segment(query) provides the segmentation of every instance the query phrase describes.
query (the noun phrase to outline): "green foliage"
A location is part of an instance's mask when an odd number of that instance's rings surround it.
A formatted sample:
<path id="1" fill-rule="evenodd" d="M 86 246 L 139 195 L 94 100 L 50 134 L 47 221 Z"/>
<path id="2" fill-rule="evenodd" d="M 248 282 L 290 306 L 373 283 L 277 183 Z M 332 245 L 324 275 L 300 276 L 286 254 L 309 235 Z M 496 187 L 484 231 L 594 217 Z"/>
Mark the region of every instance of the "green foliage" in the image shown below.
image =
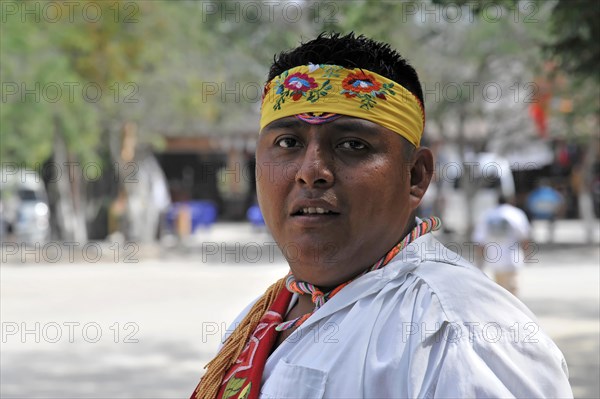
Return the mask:
<path id="1" fill-rule="evenodd" d="M 598 66 L 600 65 L 600 46 L 599 42 L 600 36 L 600 4 L 592 0 L 563 0 L 558 2 L 552 12 L 551 29 L 554 39 L 548 47 L 557 58 L 565 69 L 583 77 L 589 76 L 599 80 Z"/>
<path id="2" fill-rule="evenodd" d="M 0 151 L 3 162 L 17 161 L 29 165 L 45 160 L 51 153 L 54 134 L 59 129 L 70 141 L 72 149 L 84 156 L 92 157 L 89 147 L 94 145 L 98 134 L 97 124 L 98 118 L 97 112 L 87 104 L 80 94 L 85 83 L 71 68 L 66 58 L 58 56 L 52 37 L 44 27 L 36 23 L 33 16 L 23 22 L 19 14 L 13 17 L 5 16 L 0 37 L 0 44 L 2 51 L 0 74 L 3 89 L 2 94 L 0 137 L 2 145 Z M 79 90 L 74 90 L 75 94 L 69 97 L 69 87 L 79 86 Z"/>
<path id="3" fill-rule="evenodd" d="M 597 69 L 600 62 L 600 46 L 598 42 L 600 35 L 600 5 L 596 0 L 559 0 L 551 2 L 546 2 L 538 0 L 483 0 L 476 2 L 468 0 L 432 0 L 433 4 L 442 5 L 456 4 L 468 6 L 475 16 L 481 17 L 485 10 L 495 6 L 500 6 L 511 11 L 511 15 L 525 14 L 530 11 L 529 15 L 535 15 L 538 11 L 549 3 L 553 5 L 548 24 L 544 21 L 537 21 L 533 16 L 532 21 L 544 24 L 546 34 L 542 44 L 548 55 L 559 61 L 561 68 L 568 72 L 576 74 L 580 80 L 590 77 L 598 81 L 600 77 Z"/>
<path id="4" fill-rule="evenodd" d="M 124 89 L 138 67 L 137 61 L 143 38 L 119 12 L 136 3 L 104 2 L 70 2 L 77 8 L 69 8 L 68 4 L 55 2 L 51 11 L 42 1 L 25 2 L 4 2 L 3 11 L 11 10 L 2 16 L 0 72 L 3 86 L 1 139 L 2 143 L 1 155 L 4 161 L 15 161 L 30 165 L 44 161 L 51 155 L 54 135 L 59 134 L 63 136 L 72 155 L 84 162 L 96 159 L 98 146 L 104 145 L 101 135 L 118 115 Z M 91 9 L 98 13 L 85 13 L 81 11 L 88 4 L 94 5 Z"/>

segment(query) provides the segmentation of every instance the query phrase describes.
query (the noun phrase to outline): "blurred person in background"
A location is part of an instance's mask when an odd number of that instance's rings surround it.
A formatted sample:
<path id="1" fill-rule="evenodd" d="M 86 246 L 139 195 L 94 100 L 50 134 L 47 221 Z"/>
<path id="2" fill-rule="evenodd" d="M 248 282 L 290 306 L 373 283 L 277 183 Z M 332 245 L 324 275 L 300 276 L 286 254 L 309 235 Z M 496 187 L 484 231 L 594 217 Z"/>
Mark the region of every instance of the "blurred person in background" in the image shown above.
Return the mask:
<path id="1" fill-rule="evenodd" d="M 324 34 L 276 57 L 265 86 L 256 156 L 257 168 L 273 172 L 257 180 L 258 201 L 267 226 L 287 260 L 291 271 L 251 304 L 233 321 L 231 331 L 191 397 L 198 399 L 314 398 L 519 397 L 572 397 L 564 357 L 548 336 L 539 330 L 534 344 L 510 335 L 512 328 L 534 322 L 534 316 L 520 301 L 487 278 L 481 271 L 441 245 L 430 233 L 441 226 L 438 218 L 419 219 L 414 216 L 431 180 L 433 165 L 432 151 L 420 145 L 425 121 L 422 90 L 415 69 L 387 44 L 352 35 Z M 487 339 L 486 326 L 493 322 L 494 339 Z"/>
<path id="2" fill-rule="evenodd" d="M 556 189 L 551 186 L 549 179 L 543 179 L 538 183 L 538 187 L 529 194 L 526 201 L 526 206 L 533 219 L 543 220 L 547 221 L 548 230 L 547 238 L 547 242 L 553 243 L 555 239 L 555 221 L 565 212 L 565 203 L 564 196 L 559 193 Z"/>
<path id="3" fill-rule="evenodd" d="M 482 268 L 489 268 L 493 273 L 495 281 L 501 286 L 516 296 L 518 295 L 518 270 L 524 266 L 525 252 L 530 244 L 531 226 L 524 211 L 509 203 L 504 196 L 499 195 L 498 206 L 485 212 L 477 222 L 473 235 L 473 241 L 477 244 L 478 254 L 478 266 Z"/>

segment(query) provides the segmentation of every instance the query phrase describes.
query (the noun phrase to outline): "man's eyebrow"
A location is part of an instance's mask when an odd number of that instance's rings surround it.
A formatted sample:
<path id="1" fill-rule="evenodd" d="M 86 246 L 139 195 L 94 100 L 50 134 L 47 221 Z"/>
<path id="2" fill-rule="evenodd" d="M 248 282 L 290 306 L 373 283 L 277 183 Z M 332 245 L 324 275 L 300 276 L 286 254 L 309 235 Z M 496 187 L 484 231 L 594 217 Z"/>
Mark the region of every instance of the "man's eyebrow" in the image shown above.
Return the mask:
<path id="1" fill-rule="evenodd" d="M 263 128 L 264 131 L 269 131 L 281 129 L 298 130 L 302 128 L 305 124 L 301 121 L 293 117 L 288 117 L 279 119 L 272 122 Z"/>

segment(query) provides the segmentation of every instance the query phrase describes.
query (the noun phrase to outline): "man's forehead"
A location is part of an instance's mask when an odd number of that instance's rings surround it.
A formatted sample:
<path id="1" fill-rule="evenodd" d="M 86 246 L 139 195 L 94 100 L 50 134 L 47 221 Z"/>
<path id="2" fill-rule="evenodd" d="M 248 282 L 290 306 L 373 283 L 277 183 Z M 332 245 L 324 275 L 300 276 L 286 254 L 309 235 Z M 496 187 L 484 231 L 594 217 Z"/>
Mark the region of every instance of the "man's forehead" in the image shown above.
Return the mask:
<path id="1" fill-rule="evenodd" d="M 297 115 L 280 118 L 268 124 L 262 131 L 266 131 L 280 129 L 307 129 L 314 125 L 325 125 L 329 128 L 333 128 L 341 130 L 354 130 L 377 131 L 389 130 L 382 126 L 371 121 L 364 119 L 350 116 L 335 114 L 336 118 L 331 118 L 327 120 L 322 120 L 318 123 L 307 121 L 303 118 Z M 389 131 L 393 134 L 397 134 L 396 133 Z"/>

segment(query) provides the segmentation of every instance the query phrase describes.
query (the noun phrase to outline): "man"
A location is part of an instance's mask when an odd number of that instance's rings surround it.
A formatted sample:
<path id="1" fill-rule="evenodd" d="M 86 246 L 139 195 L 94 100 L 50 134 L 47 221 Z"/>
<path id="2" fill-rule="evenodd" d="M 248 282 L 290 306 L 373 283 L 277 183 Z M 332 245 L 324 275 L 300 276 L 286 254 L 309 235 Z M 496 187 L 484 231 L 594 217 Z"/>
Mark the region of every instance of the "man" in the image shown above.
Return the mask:
<path id="1" fill-rule="evenodd" d="M 429 184 L 434 166 L 430 150 L 419 146 L 424 124 L 423 96 L 416 71 L 388 45 L 359 36 L 323 35 L 279 56 L 271 67 L 261 110 L 261 126 L 256 153 L 258 199 L 266 223 L 290 265 L 290 275 L 274 284 L 233 323 L 236 328 L 210 364 L 192 398 L 271 398 L 572 397 L 563 356 L 551 340 L 538 330 L 531 311 L 454 253 L 445 249 L 428 232 L 439 228 L 439 219 L 418 220 L 413 216 Z"/>
<path id="2" fill-rule="evenodd" d="M 479 256 L 482 267 L 488 267 L 493 270 L 495 282 L 516 296 L 518 295 L 518 285 L 517 274 L 519 269 L 523 266 L 525 258 L 525 251 L 528 247 L 531 233 L 531 227 L 525 212 L 509 203 L 504 197 L 500 194 L 498 206 L 485 212 L 477 224 L 473 236 L 473 240 L 478 245 L 480 256 Z"/>
<path id="3" fill-rule="evenodd" d="M 533 219 L 547 220 L 548 231 L 547 238 L 547 242 L 554 243 L 555 223 L 556 219 L 564 212 L 566 204 L 562 195 L 555 189 L 551 186 L 548 179 L 542 179 L 538 184 L 537 188 L 532 191 L 528 196 L 526 202 L 526 206 Z"/>

